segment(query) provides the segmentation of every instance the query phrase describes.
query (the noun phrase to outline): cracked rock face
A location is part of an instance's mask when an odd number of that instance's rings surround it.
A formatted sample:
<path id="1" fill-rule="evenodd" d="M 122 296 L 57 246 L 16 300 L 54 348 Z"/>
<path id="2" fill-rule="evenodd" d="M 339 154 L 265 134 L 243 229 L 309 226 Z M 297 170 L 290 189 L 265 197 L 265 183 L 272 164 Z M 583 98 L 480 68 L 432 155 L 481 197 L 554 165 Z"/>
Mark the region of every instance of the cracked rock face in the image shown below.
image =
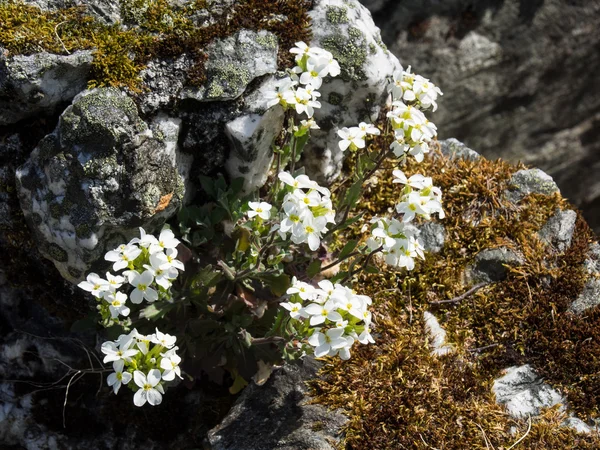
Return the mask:
<path id="1" fill-rule="evenodd" d="M 86 88 L 87 78 L 93 58 L 92 51 L 77 51 L 70 55 L 56 55 L 44 52 L 28 56 L 19 55 L 8 57 L 2 55 L 2 49 L 0 49 L 0 126 L 12 124 L 37 114 L 52 113 L 59 104 L 69 101 Z"/>
<path id="2" fill-rule="evenodd" d="M 387 98 L 388 79 L 400 66 L 397 58 L 389 52 L 381 40 L 379 29 L 374 24 L 369 11 L 356 0 L 316 0 L 310 15 L 312 19 L 313 35 L 311 44 L 330 51 L 340 64 L 341 74 L 335 78 L 326 78 L 320 90 L 322 108 L 315 111 L 315 118 L 321 129 L 311 133 L 311 139 L 304 150 L 303 161 L 306 166 L 308 174 L 320 181 L 331 181 L 339 174 L 344 156 L 338 145 L 337 130 L 345 126 L 357 126 L 360 122 L 374 119 Z"/>
<path id="3" fill-rule="evenodd" d="M 473 283 L 488 283 L 500 281 L 506 278 L 508 274 L 508 270 L 507 266 L 517 266 L 525 262 L 522 256 L 511 250 L 505 247 L 501 247 L 493 249 L 487 249 L 478 253 L 473 262 L 466 268 L 466 279 Z"/>
<path id="4" fill-rule="evenodd" d="M 16 177 L 21 206 L 42 254 L 53 262 L 65 279 L 76 282 L 104 252 L 128 237 L 140 226 L 154 229 L 177 211 L 184 194 L 184 181 L 178 170 L 177 141 L 180 121 L 161 118 L 153 125 L 154 131 L 140 118 L 132 100 L 116 89 L 105 88 L 83 92 L 62 115 L 55 131 L 40 142 L 26 163 L 17 170 Z"/>

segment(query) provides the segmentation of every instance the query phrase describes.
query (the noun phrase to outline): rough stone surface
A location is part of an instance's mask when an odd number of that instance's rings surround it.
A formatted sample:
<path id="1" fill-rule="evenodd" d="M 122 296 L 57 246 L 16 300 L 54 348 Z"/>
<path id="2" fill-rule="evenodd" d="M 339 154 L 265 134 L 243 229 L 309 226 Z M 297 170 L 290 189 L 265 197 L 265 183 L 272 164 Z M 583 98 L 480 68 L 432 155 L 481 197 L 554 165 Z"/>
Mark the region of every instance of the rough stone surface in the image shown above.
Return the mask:
<path id="1" fill-rule="evenodd" d="M 208 433 L 208 442 L 212 450 L 333 450 L 339 442 L 341 428 L 348 419 L 339 413 L 330 411 L 320 405 L 308 405 L 307 388 L 304 383 L 308 379 L 316 376 L 319 364 L 311 358 L 305 358 L 300 366 L 286 366 L 275 371 L 263 386 L 251 385 L 247 387 L 222 423 Z"/>
<path id="2" fill-rule="evenodd" d="M 492 389 L 496 397 L 496 401 L 506 407 L 508 413 L 515 418 L 525 418 L 538 415 L 542 408 L 547 408 L 559 404 L 565 405 L 566 400 L 560 393 L 545 383 L 543 381 L 530 365 L 525 365 L 521 366 L 514 366 L 505 370 L 504 376 L 495 380 Z"/>
<path id="3" fill-rule="evenodd" d="M 600 427 L 596 425 L 591 425 L 587 424 L 579 418 L 573 417 L 569 417 L 563 422 L 563 426 L 565 426 L 573 429 L 579 433 L 584 434 L 589 434 L 593 432 L 600 432 Z"/>
<path id="4" fill-rule="evenodd" d="M 116 89 L 106 88 L 84 92 L 75 98 L 72 105 L 62 114 L 56 130 L 41 141 L 26 163 L 18 169 L 16 175 L 21 205 L 42 254 L 53 262 L 64 277 L 73 282 L 77 281 L 104 252 L 135 232 L 138 226 L 153 229 L 175 213 L 184 196 L 184 184 L 177 168 L 176 146 L 179 122 L 175 120 L 163 119 L 162 124 L 156 124 L 157 131 L 162 127 L 164 131 L 155 133 L 140 119 L 134 102 Z"/>
<path id="5" fill-rule="evenodd" d="M 569 308 L 570 311 L 576 314 L 581 314 L 600 305 L 600 280 L 596 279 L 589 280 L 576 300 L 573 302 Z"/>
<path id="6" fill-rule="evenodd" d="M 506 193 L 506 197 L 515 204 L 528 195 L 533 193 L 549 195 L 559 192 L 559 188 L 558 187 L 550 175 L 539 169 L 535 168 L 536 169 L 523 169 L 514 173 L 509 183 L 512 187 Z"/>
<path id="7" fill-rule="evenodd" d="M 52 54 L 44 52 L 28 56 L 17 55 L 9 57 L 3 56 L 0 48 L 0 126 L 14 123 L 37 114 L 46 113 L 52 113 L 57 106 L 72 99 L 86 87 L 88 74 L 91 68 L 92 56 L 92 51 L 78 51 L 66 56 Z"/>
<path id="8" fill-rule="evenodd" d="M 189 98 L 201 101 L 232 100 L 238 98 L 244 91 L 251 81 L 258 77 L 268 74 L 274 74 L 277 70 L 277 57 L 278 49 L 277 36 L 265 30 L 258 31 L 242 30 L 232 36 L 214 41 L 206 47 L 206 52 L 209 56 L 205 65 L 207 81 L 203 86 L 197 88 L 191 87 L 186 87 L 181 94 L 182 98 Z"/>
<path id="9" fill-rule="evenodd" d="M 431 354 L 434 356 L 442 356 L 453 352 L 453 348 L 452 345 L 446 343 L 446 331 L 442 328 L 437 319 L 432 313 L 425 311 L 423 315 L 426 330 L 429 335 L 432 349 Z"/>
<path id="10" fill-rule="evenodd" d="M 27 4 L 37 6 L 43 10 L 55 11 L 67 7 L 77 6 L 85 8 L 86 13 L 93 16 L 103 23 L 111 25 L 121 21 L 121 2 L 118 0 L 23 0 Z"/>
<path id="11" fill-rule="evenodd" d="M 555 214 L 551 217 L 548 220 L 540 230 L 539 235 L 544 241 L 550 244 L 559 252 L 564 252 L 570 247 L 574 231 L 577 218 L 576 212 L 572 210 L 567 210 L 563 211 L 557 210 Z"/>
<path id="12" fill-rule="evenodd" d="M 582 209 L 588 221 L 597 232 L 600 228 L 600 179 L 597 175 L 600 164 L 600 77 L 595 76 L 600 69 L 600 3 L 596 1 L 530 0 L 474 1 L 464 0 L 361 0 L 372 12 L 376 24 L 381 28 L 383 40 L 400 59 L 404 66 L 412 65 L 414 70 L 438 84 L 445 94 L 439 101 L 439 109 L 429 117 L 439 128 L 441 138 L 455 137 L 490 159 L 501 157 L 512 162 L 520 161 L 541 168 L 554 178 L 564 195 Z"/>
<path id="13" fill-rule="evenodd" d="M 404 226 L 414 233 L 415 237 L 419 239 L 424 247 L 425 251 L 436 253 L 440 252 L 444 246 L 446 237 L 446 232 L 445 228 L 442 224 L 435 222 L 427 222 L 423 224 L 414 225 L 410 223 Z"/>
<path id="14" fill-rule="evenodd" d="M 315 112 L 315 118 L 321 129 L 311 133 L 311 140 L 305 149 L 304 160 L 309 175 L 320 181 L 330 181 L 339 174 L 344 156 L 338 145 L 337 130 L 345 126 L 355 126 L 362 121 L 372 120 L 377 117 L 380 107 L 386 102 L 388 79 L 394 71 L 400 67 L 397 58 L 385 48 L 381 40 L 379 30 L 374 24 L 369 11 L 356 0 L 316 0 L 310 15 L 312 19 L 313 35 L 311 44 L 329 50 L 340 63 L 341 75 L 335 78 L 326 78 L 320 90 L 322 108 Z"/>
<path id="15" fill-rule="evenodd" d="M 442 154 L 453 159 L 477 160 L 481 156 L 475 151 L 467 147 L 466 145 L 454 138 L 444 140 L 440 141 L 441 150 Z"/>
<path id="16" fill-rule="evenodd" d="M 500 247 L 493 249 L 487 249 L 482 251 L 477 254 L 473 262 L 467 267 L 465 275 L 468 282 L 477 283 L 485 282 L 489 283 L 503 280 L 508 276 L 508 268 L 505 266 L 517 266 L 524 263 L 523 257 L 507 247 Z"/>

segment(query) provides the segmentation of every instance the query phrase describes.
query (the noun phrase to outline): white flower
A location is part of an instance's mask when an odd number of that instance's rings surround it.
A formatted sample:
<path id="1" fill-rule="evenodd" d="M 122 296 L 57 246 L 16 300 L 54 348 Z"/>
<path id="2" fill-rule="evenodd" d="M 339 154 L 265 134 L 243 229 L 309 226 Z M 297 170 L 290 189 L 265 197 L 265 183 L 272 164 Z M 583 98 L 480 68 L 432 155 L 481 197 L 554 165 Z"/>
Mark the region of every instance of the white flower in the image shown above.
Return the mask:
<path id="1" fill-rule="evenodd" d="M 309 345 L 316 347 L 314 353 L 316 357 L 322 357 L 328 355 L 332 351 L 346 346 L 347 342 L 342 336 L 344 332 L 344 330 L 340 328 L 332 328 L 323 333 L 317 331 L 313 333 L 308 340 Z"/>
<path id="2" fill-rule="evenodd" d="M 420 194 L 417 192 L 413 192 L 406 196 L 402 199 L 403 201 L 396 205 L 396 211 L 401 214 L 404 214 L 403 219 L 404 222 L 408 222 L 412 220 L 417 214 L 426 216 L 430 213 L 425 209 L 423 207 Z"/>
<path id="3" fill-rule="evenodd" d="M 170 229 L 166 228 L 161 231 L 158 240 L 158 242 L 150 245 L 149 250 L 151 254 L 158 252 L 163 251 L 170 248 L 175 248 L 181 242 L 175 238 L 174 233 Z"/>
<path id="4" fill-rule="evenodd" d="M 321 54 L 321 50 L 314 47 L 310 47 L 305 43 L 301 41 L 295 43 L 295 47 L 290 49 L 290 53 L 296 54 L 296 62 L 303 58 L 301 57 L 308 56 L 306 57 L 314 56 L 318 56 Z"/>
<path id="5" fill-rule="evenodd" d="M 268 220 L 270 217 L 270 210 L 272 209 L 272 205 L 268 203 L 264 202 L 248 202 L 248 206 L 252 209 L 247 212 L 249 218 L 253 218 L 253 217 L 257 216 L 264 220 Z"/>
<path id="6" fill-rule="evenodd" d="M 114 394 L 117 394 L 122 384 L 127 384 L 132 380 L 132 375 L 128 372 L 123 372 L 124 366 L 124 360 L 118 360 L 113 363 L 113 369 L 115 372 L 110 374 L 107 378 L 107 385 L 113 387 Z"/>
<path id="7" fill-rule="evenodd" d="M 364 134 L 362 135 L 376 135 L 376 136 L 380 135 L 380 131 L 377 127 L 372 124 L 368 124 L 364 122 L 361 122 L 358 126 L 359 130 Z"/>
<path id="8" fill-rule="evenodd" d="M 172 284 L 172 280 L 176 279 L 179 272 L 173 266 L 166 269 L 162 269 L 161 266 L 168 262 L 167 256 L 162 253 L 150 254 L 150 261 L 151 265 L 144 265 L 144 268 L 150 271 L 156 283 L 157 284 L 167 290 Z"/>
<path id="9" fill-rule="evenodd" d="M 147 402 L 153 406 L 159 405 L 162 401 L 162 394 L 164 394 L 164 390 L 160 384 L 161 378 L 161 372 L 157 369 L 151 369 L 147 376 L 142 372 L 138 370 L 135 371 L 133 377 L 135 383 L 140 389 L 134 394 L 134 404 L 139 407 L 143 406 Z"/>
<path id="10" fill-rule="evenodd" d="M 130 308 L 125 305 L 127 299 L 127 295 L 121 292 L 116 292 L 114 293 L 109 293 L 104 296 L 105 301 L 109 302 L 109 310 L 113 319 L 117 318 L 120 315 L 124 316 L 128 316 L 130 312 Z"/>
<path id="11" fill-rule="evenodd" d="M 305 308 L 305 312 L 310 315 L 310 325 L 313 326 L 318 325 L 324 323 L 328 319 L 333 322 L 338 322 L 336 321 L 342 320 L 342 316 L 335 310 L 336 306 L 335 301 L 329 300 L 323 305 L 317 303 L 313 303 L 309 305 Z"/>
<path id="12" fill-rule="evenodd" d="M 176 248 L 167 248 L 164 254 L 159 253 L 156 258 L 163 261 L 160 267 L 163 270 L 167 271 L 173 268 L 183 271 L 185 270 L 185 266 L 181 261 L 177 259 L 178 252 Z"/>
<path id="13" fill-rule="evenodd" d="M 402 87 L 403 76 L 403 72 L 402 68 L 393 72 L 392 79 L 392 83 L 388 87 L 388 91 L 392 92 L 393 99 L 398 99 L 402 97 L 403 90 Z"/>
<path id="14" fill-rule="evenodd" d="M 150 341 L 156 344 L 162 345 L 164 348 L 171 349 L 175 345 L 177 338 L 174 336 L 164 333 L 160 332 L 157 327 L 154 334 L 150 336 Z"/>
<path id="15" fill-rule="evenodd" d="M 118 271 L 128 267 L 130 262 L 132 262 L 143 252 L 140 248 L 135 245 L 126 245 L 125 247 L 121 246 L 117 249 L 107 252 L 105 256 L 105 260 L 112 262 L 114 262 L 113 267 L 113 271 Z"/>
<path id="16" fill-rule="evenodd" d="M 146 270 L 140 274 L 134 271 L 130 280 L 130 284 L 136 288 L 130 293 L 130 300 L 135 304 L 140 304 L 144 298 L 149 302 L 155 302 L 158 298 L 158 292 L 150 286 L 153 281 L 153 274 L 148 270 Z"/>
<path id="17" fill-rule="evenodd" d="M 310 250 L 315 251 L 319 248 L 320 244 L 321 233 L 328 230 L 326 228 L 327 220 L 325 217 L 321 216 L 313 219 L 306 217 L 302 223 L 302 227 L 292 231 L 292 241 L 297 244 L 304 243 L 304 242 L 308 243 Z"/>
<path id="18" fill-rule="evenodd" d="M 328 70 L 327 65 L 324 64 L 319 60 L 313 58 L 309 58 L 307 62 L 307 67 L 306 71 L 302 73 L 299 80 L 301 84 L 306 85 L 311 84 L 315 89 L 319 89 L 321 87 L 323 78 L 328 75 Z"/>
<path id="19" fill-rule="evenodd" d="M 361 130 L 357 127 L 349 128 L 345 127 L 340 130 L 339 129 L 337 133 L 341 140 L 338 144 L 340 149 L 344 151 L 350 147 L 350 150 L 354 150 L 365 147 L 364 135 Z"/>
<path id="20" fill-rule="evenodd" d="M 320 129 L 320 128 L 313 118 L 311 118 L 306 120 L 301 120 L 301 127 L 305 129 Z"/>
<path id="21" fill-rule="evenodd" d="M 162 379 L 167 381 L 171 381 L 175 379 L 175 375 L 182 379 L 181 372 L 179 365 L 181 361 L 181 357 L 174 353 L 171 354 L 164 354 L 162 359 L 160 363 L 160 366 L 164 371 L 162 375 Z"/>
<path id="22" fill-rule="evenodd" d="M 109 281 L 105 280 L 100 277 L 95 273 L 91 273 L 87 275 L 86 281 L 82 281 L 77 286 L 84 290 L 92 293 L 95 297 L 99 298 L 103 296 L 104 292 L 110 291 L 111 287 Z"/>
<path id="23" fill-rule="evenodd" d="M 115 290 L 121 287 L 124 282 L 125 282 L 125 278 L 121 276 L 117 275 L 116 276 L 111 274 L 110 272 L 106 272 L 107 281 L 110 286 L 111 290 Z"/>
<path id="24" fill-rule="evenodd" d="M 301 303 L 295 302 L 284 302 L 279 304 L 281 306 L 290 312 L 290 317 L 294 319 L 307 318 L 309 317 L 307 313 L 304 310 Z"/>
<path id="25" fill-rule="evenodd" d="M 104 363 L 112 362 L 122 360 L 127 362 L 131 362 L 131 357 L 136 355 L 138 352 L 138 350 L 128 348 L 133 343 L 133 339 L 128 339 L 126 335 L 123 335 L 125 340 L 121 339 L 121 340 L 117 342 L 109 341 L 103 343 L 101 347 L 101 351 L 106 355 L 103 360 Z"/>
<path id="26" fill-rule="evenodd" d="M 287 289 L 286 294 L 292 295 L 297 293 L 301 299 L 306 300 L 311 299 L 315 295 L 316 291 L 315 287 L 307 283 L 300 281 L 294 276 L 292 280 L 291 287 Z"/>

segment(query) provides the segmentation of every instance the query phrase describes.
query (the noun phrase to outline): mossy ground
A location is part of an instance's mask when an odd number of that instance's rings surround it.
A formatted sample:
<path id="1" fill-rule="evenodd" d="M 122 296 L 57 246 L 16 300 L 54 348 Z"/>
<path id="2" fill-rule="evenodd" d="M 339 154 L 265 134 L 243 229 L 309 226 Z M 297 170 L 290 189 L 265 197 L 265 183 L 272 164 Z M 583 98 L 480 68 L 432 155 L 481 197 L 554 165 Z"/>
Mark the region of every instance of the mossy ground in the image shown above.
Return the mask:
<path id="1" fill-rule="evenodd" d="M 281 68 L 290 67 L 294 57 L 288 51 L 297 40 L 310 41 L 310 33 L 308 12 L 311 2 L 307 0 L 239 0 L 232 9 L 213 16 L 215 20 L 206 26 L 200 26 L 193 18 L 201 10 L 211 11 L 204 0 L 191 1 L 185 7 L 175 8 L 165 0 L 129 0 L 122 3 L 121 17 L 129 24 L 127 29 L 118 24 L 110 26 L 101 23 L 85 13 L 83 8 L 73 7 L 51 12 L 27 5 L 17 0 L 9 0 L 0 4 L 0 45 L 12 55 L 27 55 L 43 51 L 65 55 L 77 50 L 94 49 L 94 58 L 89 86 L 123 86 L 135 91 L 140 89 L 140 72 L 148 61 L 157 57 L 172 58 L 188 52 L 194 59 L 195 64 L 188 75 L 190 85 L 201 85 L 205 82 L 204 63 L 207 57 L 204 50 L 209 43 L 216 39 L 232 35 L 241 29 L 270 31 L 278 37 L 279 49 L 278 62 Z M 277 16 L 285 18 L 278 21 Z"/>
<path id="2" fill-rule="evenodd" d="M 570 208 L 561 196 L 530 195 L 515 206 L 502 198 L 513 172 L 521 168 L 502 161 L 451 161 L 439 154 L 419 164 L 410 161 L 405 169 L 406 174 L 421 173 L 434 177 L 434 184 L 442 187 L 447 217 L 441 221 L 447 232 L 446 245 L 439 254 L 430 254 L 410 273 L 381 266 L 379 274 L 362 274 L 355 279 L 355 289 L 373 297 L 376 345 L 356 346 L 351 361 L 330 360 L 323 370 L 323 378 L 312 383 L 316 401 L 334 408 L 342 408 L 350 417 L 343 445 L 350 449 L 507 449 L 527 432 L 527 421 L 515 421 L 495 402 L 491 386 L 504 368 L 529 362 L 546 381 L 566 395 L 570 409 L 584 419 L 599 416 L 600 374 L 600 308 L 581 316 L 568 313 L 567 308 L 581 290 L 587 278 L 582 264 L 593 235 L 579 214 L 572 245 L 564 254 L 556 254 L 537 237 L 536 233 L 557 208 Z M 486 287 L 458 304 L 430 305 L 431 301 L 454 298 L 467 290 L 462 276 L 465 267 L 481 249 L 507 245 L 523 254 L 527 263 L 511 270 L 506 280 Z M 600 438 L 578 434 L 559 425 L 566 416 L 554 407 L 532 421 L 531 430 L 517 448 L 538 449 L 600 449 Z M 380 170 L 377 183 L 367 183 L 366 195 L 358 209 L 366 211 L 365 219 L 390 212 L 398 197 L 398 185 L 392 185 L 391 166 Z M 426 310 L 433 312 L 448 333 L 447 341 L 454 345 L 456 353 L 440 358 L 432 357 L 422 318 Z M 362 238 L 361 222 L 349 233 Z"/>

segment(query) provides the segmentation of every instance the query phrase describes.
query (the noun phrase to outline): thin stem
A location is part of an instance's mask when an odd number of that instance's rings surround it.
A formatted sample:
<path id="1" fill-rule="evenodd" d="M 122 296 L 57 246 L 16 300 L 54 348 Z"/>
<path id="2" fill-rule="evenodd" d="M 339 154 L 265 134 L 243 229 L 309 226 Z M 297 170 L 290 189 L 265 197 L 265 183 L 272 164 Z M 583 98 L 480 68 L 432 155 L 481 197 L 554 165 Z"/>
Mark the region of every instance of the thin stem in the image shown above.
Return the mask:
<path id="1" fill-rule="evenodd" d="M 261 345 L 280 342 L 284 342 L 287 340 L 286 339 L 280 336 L 268 336 L 270 337 L 257 338 L 253 338 L 250 342 L 254 345 Z"/>
<path id="2" fill-rule="evenodd" d="M 290 130 L 292 137 L 291 161 L 290 164 L 290 173 L 293 177 L 294 173 L 295 166 L 296 160 L 296 151 L 297 139 L 295 135 L 293 130 L 294 126 L 294 121 L 293 116 L 290 116 Z"/>
<path id="3" fill-rule="evenodd" d="M 381 246 L 376 249 L 370 252 L 366 257 L 363 264 L 362 263 L 361 267 L 355 270 L 349 270 L 348 273 L 341 282 L 342 283 L 349 279 L 353 276 L 359 273 L 365 269 L 368 265 L 373 256 L 377 253 L 383 250 L 383 246 Z"/>
<path id="4" fill-rule="evenodd" d="M 334 267 L 339 264 L 348 259 L 361 253 L 360 251 L 355 251 L 342 258 L 337 260 L 331 263 L 326 266 L 321 268 L 320 272 L 322 272 Z"/>
<path id="5" fill-rule="evenodd" d="M 490 283 L 483 282 L 474 286 L 470 289 L 461 295 L 448 300 L 430 301 L 429 304 L 439 304 L 456 303 L 461 301 L 465 299 Z"/>

